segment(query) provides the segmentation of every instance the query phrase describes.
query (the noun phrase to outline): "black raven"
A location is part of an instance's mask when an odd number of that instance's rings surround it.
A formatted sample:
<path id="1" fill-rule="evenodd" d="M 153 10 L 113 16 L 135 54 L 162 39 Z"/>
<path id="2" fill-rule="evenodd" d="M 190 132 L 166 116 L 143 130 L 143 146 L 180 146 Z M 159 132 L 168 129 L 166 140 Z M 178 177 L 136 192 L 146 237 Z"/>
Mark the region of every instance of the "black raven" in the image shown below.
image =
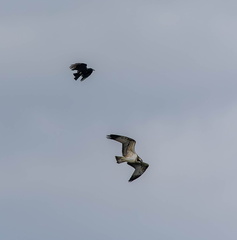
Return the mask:
<path id="1" fill-rule="evenodd" d="M 73 73 L 74 77 L 75 81 L 76 80 L 80 77 L 82 77 L 81 80 L 82 81 L 84 80 L 91 75 L 94 70 L 95 69 L 89 68 L 87 68 L 87 64 L 83 63 L 75 63 L 70 66 L 70 68 L 72 71 L 75 70 L 77 71 L 77 73 Z"/>

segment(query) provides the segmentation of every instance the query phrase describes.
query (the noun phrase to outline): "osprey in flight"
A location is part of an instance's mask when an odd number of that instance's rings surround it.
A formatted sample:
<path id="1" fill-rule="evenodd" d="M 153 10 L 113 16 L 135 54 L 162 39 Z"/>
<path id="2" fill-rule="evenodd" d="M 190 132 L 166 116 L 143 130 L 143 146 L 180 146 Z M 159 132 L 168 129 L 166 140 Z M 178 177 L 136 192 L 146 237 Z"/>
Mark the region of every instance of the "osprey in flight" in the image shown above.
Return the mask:
<path id="1" fill-rule="evenodd" d="M 150 165 L 142 161 L 142 159 L 137 155 L 135 151 L 135 147 L 136 141 L 128 137 L 124 136 L 117 135 L 111 134 L 112 135 L 107 135 L 107 138 L 110 139 L 117 141 L 121 143 L 122 143 L 122 151 L 123 157 L 121 156 L 115 156 L 117 163 L 120 163 L 127 162 L 127 164 L 134 168 L 135 168 L 135 170 L 132 175 L 128 182 L 130 182 L 136 179 L 142 175 L 146 170 L 149 166 Z"/>
<path id="2" fill-rule="evenodd" d="M 87 64 L 83 63 L 75 63 L 70 66 L 70 68 L 73 72 L 73 70 L 77 70 L 77 73 L 73 73 L 74 77 L 75 81 L 76 80 L 80 77 L 82 77 L 81 80 L 82 81 L 84 80 L 91 75 L 94 70 L 95 69 L 89 68 L 87 68 Z"/>

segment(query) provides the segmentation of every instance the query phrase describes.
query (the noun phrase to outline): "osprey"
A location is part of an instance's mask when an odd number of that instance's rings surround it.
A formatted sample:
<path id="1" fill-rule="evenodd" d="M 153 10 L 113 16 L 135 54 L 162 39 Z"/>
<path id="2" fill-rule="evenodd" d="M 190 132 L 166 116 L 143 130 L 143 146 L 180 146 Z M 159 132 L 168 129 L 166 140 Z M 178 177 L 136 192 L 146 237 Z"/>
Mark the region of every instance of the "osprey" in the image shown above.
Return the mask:
<path id="1" fill-rule="evenodd" d="M 107 135 L 107 138 L 110 139 L 117 141 L 121 143 L 122 143 L 122 152 L 123 156 L 115 156 L 117 163 L 120 163 L 127 162 L 127 164 L 134 168 L 135 168 L 135 170 L 132 175 L 128 182 L 130 182 L 136 179 L 142 175 L 146 170 L 149 166 L 150 165 L 146 163 L 136 154 L 135 150 L 135 146 L 136 142 L 135 140 L 125 136 L 115 135 L 116 134 L 114 134 Z"/>
<path id="2" fill-rule="evenodd" d="M 83 63 L 75 63 L 70 66 L 70 68 L 73 72 L 73 70 L 77 70 L 77 73 L 73 73 L 74 77 L 75 81 L 76 80 L 81 76 L 82 76 L 81 81 L 85 80 L 85 79 L 91 75 L 94 70 L 95 69 L 90 68 L 87 68 L 87 64 Z"/>

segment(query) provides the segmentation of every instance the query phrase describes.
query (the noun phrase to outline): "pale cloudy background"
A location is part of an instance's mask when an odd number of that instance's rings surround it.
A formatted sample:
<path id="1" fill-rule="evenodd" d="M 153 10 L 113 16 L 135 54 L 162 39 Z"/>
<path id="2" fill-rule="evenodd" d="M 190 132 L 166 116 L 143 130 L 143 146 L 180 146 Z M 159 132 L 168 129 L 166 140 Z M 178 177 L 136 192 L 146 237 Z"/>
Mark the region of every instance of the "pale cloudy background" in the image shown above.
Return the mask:
<path id="1" fill-rule="evenodd" d="M 237 1 L 163 1 L 122 1 L 64 1 L 3 0 L 0 9 L 0 66 L 0 107 L 1 111 L 0 126 L 0 238 L 4 240 L 74 240 L 78 239 L 113 240 L 157 240 L 237 240 L 237 209 L 236 176 L 237 162 L 237 96 L 236 92 L 237 33 Z M 105 135 L 111 133 L 127 135 L 137 140 L 137 152 L 150 166 L 144 176 L 131 183 L 127 182 L 134 170 L 125 164 L 117 165 L 113 156 L 121 154 L 121 144 L 106 139 Z M 74 82 L 69 66 L 72 62 L 85 62 L 96 70 L 85 82 Z"/>

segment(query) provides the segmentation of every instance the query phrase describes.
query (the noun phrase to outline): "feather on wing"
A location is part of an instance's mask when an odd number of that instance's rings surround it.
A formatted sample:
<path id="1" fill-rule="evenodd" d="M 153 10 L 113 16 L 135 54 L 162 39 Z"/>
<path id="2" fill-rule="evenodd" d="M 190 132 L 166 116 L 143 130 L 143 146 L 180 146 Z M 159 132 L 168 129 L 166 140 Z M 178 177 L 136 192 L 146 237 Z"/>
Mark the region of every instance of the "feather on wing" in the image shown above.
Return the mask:
<path id="1" fill-rule="evenodd" d="M 135 147 L 136 141 L 134 139 L 124 136 L 123 136 L 112 134 L 108 135 L 107 136 L 108 139 L 112 139 L 121 143 L 122 143 L 122 150 L 123 156 L 126 156 L 128 153 L 129 152 L 135 153 Z"/>
<path id="2" fill-rule="evenodd" d="M 76 64 L 72 64 L 70 67 L 71 70 L 77 70 L 79 72 L 88 70 L 87 69 L 87 64 L 83 63 L 74 63 Z"/>
<path id="3" fill-rule="evenodd" d="M 149 164 L 143 162 L 139 163 L 141 162 L 137 163 L 126 163 L 129 165 L 133 167 L 134 169 L 135 167 L 135 170 L 132 175 L 130 179 L 129 178 L 129 182 L 130 182 L 140 177 L 146 170 L 149 166 Z"/>

